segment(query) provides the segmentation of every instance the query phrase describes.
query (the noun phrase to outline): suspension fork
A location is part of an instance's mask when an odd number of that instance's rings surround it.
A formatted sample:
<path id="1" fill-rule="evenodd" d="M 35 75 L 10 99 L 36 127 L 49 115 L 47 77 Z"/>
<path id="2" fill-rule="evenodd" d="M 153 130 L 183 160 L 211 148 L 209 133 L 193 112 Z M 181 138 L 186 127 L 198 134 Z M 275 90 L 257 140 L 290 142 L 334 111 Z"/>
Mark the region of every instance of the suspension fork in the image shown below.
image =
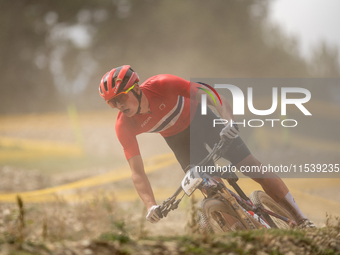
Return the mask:
<path id="1" fill-rule="evenodd" d="M 239 217 L 239 218 L 244 226 L 248 229 L 264 228 L 263 227 L 263 225 L 255 221 L 256 222 L 252 222 L 248 215 L 241 207 L 234 196 L 232 196 L 228 189 L 223 185 L 222 187 L 221 185 L 221 194 L 229 205 L 231 206 Z"/>

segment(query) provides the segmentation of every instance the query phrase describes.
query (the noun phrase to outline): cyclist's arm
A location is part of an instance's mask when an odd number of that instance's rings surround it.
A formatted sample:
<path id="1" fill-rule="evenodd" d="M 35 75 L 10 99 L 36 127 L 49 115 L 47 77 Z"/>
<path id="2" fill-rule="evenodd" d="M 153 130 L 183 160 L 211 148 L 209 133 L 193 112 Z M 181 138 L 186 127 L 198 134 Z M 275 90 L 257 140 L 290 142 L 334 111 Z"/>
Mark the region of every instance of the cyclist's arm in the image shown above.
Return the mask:
<path id="1" fill-rule="evenodd" d="M 232 108 L 226 99 L 221 94 L 220 96 L 222 103 L 222 105 L 221 105 L 219 100 L 213 92 L 212 94 L 216 102 L 216 106 L 212 98 L 208 95 L 207 98 L 207 104 L 211 106 L 215 107 L 221 118 L 230 121 L 230 120 L 234 120 L 234 117 L 232 112 Z M 205 94 L 205 92 L 201 90 L 198 90 L 196 96 L 196 101 L 201 102 L 202 94 Z"/>
<path id="2" fill-rule="evenodd" d="M 132 174 L 131 177 L 137 192 L 148 210 L 151 207 L 156 204 L 153 192 L 148 178 L 145 172 L 142 158 L 139 154 L 128 159 L 128 163 L 129 163 Z"/>

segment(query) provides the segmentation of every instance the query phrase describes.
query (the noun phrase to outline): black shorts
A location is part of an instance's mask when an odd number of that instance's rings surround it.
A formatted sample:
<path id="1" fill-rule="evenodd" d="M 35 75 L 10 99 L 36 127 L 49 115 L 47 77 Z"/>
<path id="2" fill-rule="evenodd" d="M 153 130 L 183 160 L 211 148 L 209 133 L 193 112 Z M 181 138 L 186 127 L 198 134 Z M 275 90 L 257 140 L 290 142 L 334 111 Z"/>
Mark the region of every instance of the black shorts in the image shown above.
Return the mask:
<path id="1" fill-rule="evenodd" d="M 183 170 L 185 170 L 188 165 L 193 164 L 197 164 L 208 155 L 207 145 L 211 148 L 220 141 L 220 132 L 222 128 L 213 127 L 213 120 L 219 118 L 213 111 L 208 108 L 207 111 L 207 115 L 201 115 L 199 107 L 189 127 L 183 131 L 173 136 L 168 137 L 164 137 L 167 143 L 174 153 Z M 248 148 L 239 136 L 234 139 L 228 150 L 223 157 L 228 160 L 234 165 L 236 165 L 249 155 L 251 154 Z"/>

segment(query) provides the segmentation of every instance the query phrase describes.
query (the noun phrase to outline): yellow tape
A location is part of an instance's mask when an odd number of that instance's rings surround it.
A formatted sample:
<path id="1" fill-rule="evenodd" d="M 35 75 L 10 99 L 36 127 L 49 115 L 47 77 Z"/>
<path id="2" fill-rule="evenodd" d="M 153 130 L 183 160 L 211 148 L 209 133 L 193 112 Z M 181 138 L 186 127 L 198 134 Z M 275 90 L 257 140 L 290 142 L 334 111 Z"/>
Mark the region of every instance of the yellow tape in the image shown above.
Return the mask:
<path id="1" fill-rule="evenodd" d="M 13 151 L 10 150 L 6 151 L 1 151 L 0 156 L 0 162 L 4 162 L 23 161 L 31 161 L 39 159 L 53 156 L 54 157 L 61 157 L 66 158 L 70 157 L 71 158 L 78 157 L 82 157 L 82 153 L 81 151 L 72 153 L 68 152 L 64 152 L 52 153 L 48 151 L 33 152 L 29 151 Z"/>
<path id="2" fill-rule="evenodd" d="M 92 187 L 115 182 L 129 178 L 131 174 L 129 168 L 125 166 L 114 171 L 101 175 L 88 178 L 78 181 L 71 183 L 58 186 L 41 190 L 32 191 L 19 193 L 5 194 L 0 194 L 0 201 L 9 202 L 15 202 L 16 196 L 19 195 L 27 202 L 36 202 L 49 201 L 53 198 L 55 198 L 55 194 L 62 191 L 78 189 L 86 187 Z M 171 152 L 168 154 L 164 154 L 152 157 L 145 160 L 145 172 L 150 173 L 161 169 L 168 166 L 175 164 L 177 161 Z"/>
<path id="3" fill-rule="evenodd" d="M 73 144 L 61 143 L 53 141 L 43 141 L 27 139 L 23 139 L 10 137 L 0 137 L 0 147 L 19 150 L 24 150 L 38 152 L 47 152 L 55 154 L 61 154 L 66 155 L 64 154 L 81 155 L 83 154 L 82 148 L 77 145 Z"/>

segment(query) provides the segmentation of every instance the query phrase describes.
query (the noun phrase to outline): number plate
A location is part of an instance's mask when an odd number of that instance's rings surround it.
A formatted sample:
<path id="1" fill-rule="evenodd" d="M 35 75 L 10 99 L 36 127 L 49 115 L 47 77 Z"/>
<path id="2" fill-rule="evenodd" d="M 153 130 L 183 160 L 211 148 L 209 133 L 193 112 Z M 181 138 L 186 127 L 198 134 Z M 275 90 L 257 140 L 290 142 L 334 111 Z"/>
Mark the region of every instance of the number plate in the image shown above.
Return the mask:
<path id="1" fill-rule="evenodd" d="M 181 183 L 181 185 L 185 193 L 189 196 L 192 194 L 203 181 L 203 180 L 196 171 L 195 168 L 191 168 L 186 174 Z"/>

